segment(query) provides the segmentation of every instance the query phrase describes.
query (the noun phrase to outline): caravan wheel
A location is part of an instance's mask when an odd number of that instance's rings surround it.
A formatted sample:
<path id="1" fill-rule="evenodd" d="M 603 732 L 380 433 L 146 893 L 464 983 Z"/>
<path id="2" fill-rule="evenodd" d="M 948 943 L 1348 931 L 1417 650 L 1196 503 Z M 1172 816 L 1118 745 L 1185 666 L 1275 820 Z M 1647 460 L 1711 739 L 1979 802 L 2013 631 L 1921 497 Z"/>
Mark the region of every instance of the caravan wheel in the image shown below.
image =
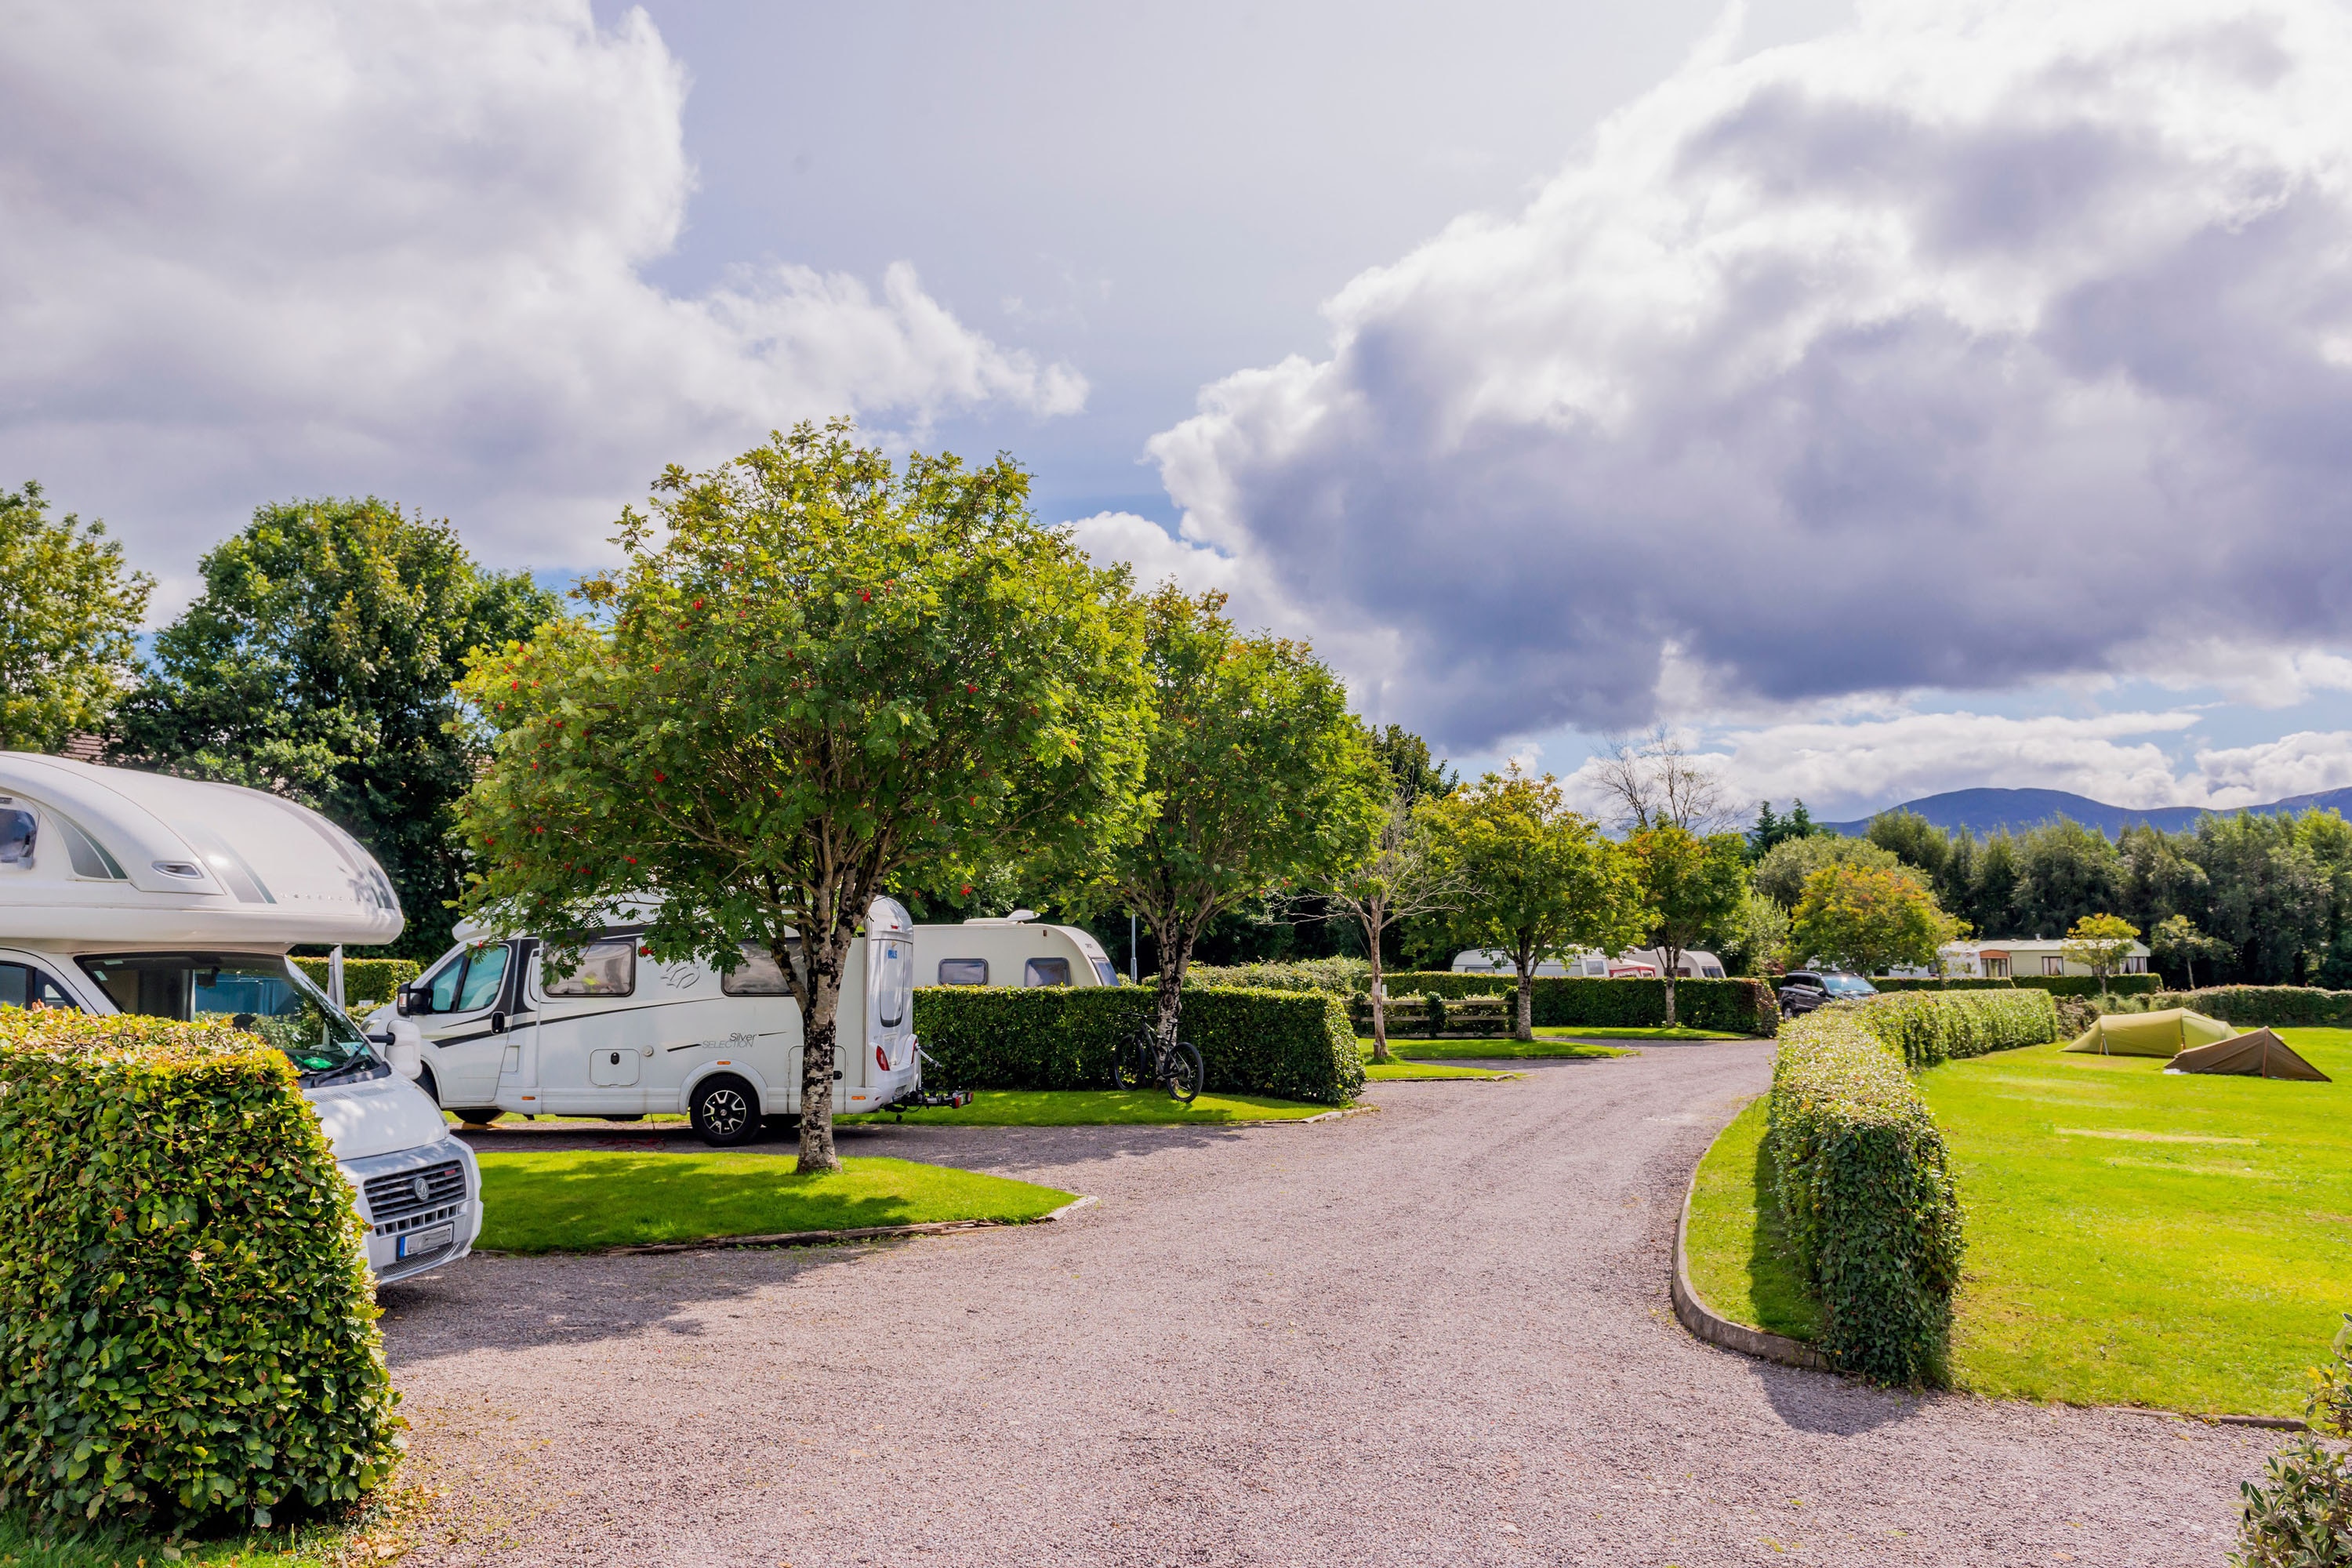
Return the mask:
<path id="1" fill-rule="evenodd" d="M 693 1130 L 706 1143 L 715 1146 L 739 1145 L 755 1141 L 764 1131 L 754 1089 L 744 1080 L 730 1075 L 717 1075 L 696 1086 L 689 1107 Z"/>

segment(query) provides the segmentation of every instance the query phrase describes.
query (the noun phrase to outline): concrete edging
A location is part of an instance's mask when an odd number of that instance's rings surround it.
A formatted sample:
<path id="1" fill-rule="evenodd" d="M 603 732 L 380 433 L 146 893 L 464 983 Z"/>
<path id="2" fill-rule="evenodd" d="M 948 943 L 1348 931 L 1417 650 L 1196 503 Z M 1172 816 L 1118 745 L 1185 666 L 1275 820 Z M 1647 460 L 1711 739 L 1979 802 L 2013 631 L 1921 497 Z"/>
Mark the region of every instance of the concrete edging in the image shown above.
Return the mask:
<path id="1" fill-rule="evenodd" d="M 1007 1228 L 1056 1222 L 1101 1201 L 1088 1194 L 1032 1220 L 977 1219 L 899 1226 L 710 1237 L 673 1243 L 645 1244 L 568 1254 L 576 1257 L 608 1257 L 660 1255 L 733 1248 L 800 1247 L 900 1237 L 937 1235 L 983 1228 Z M 482 1249 L 476 1250 L 486 1256 L 520 1256 Z"/>
<path id="2" fill-rule="evenodd" d="M 1734 1322 L 1714 1312 L 1695 1289 L 1688 1278 L 1685 1239 L 1699 1167 L 1695 1165 L 1677 1222 L 1670 1292 L 1676 1318 L 1689 1332 L 1702 1341 L 1758 1358 L 1808 1370 L 1829 1372 L 1834 1370 L 1824 1354 L 1810 1343 Z"/>

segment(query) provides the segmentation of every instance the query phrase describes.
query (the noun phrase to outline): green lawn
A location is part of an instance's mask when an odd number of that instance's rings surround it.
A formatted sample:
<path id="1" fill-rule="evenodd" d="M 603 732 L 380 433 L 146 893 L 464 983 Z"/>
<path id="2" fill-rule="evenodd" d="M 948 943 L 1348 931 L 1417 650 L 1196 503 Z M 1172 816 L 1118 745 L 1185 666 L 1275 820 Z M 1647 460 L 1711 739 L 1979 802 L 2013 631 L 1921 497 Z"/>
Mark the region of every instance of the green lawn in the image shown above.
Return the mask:
<path id="1" fill-rule="evenodd" d="M 1685 1250 L 1691 1281 L 1697 1293 L 1720 1317 L 1801 1340 L 1812 1340 L 1819 1331 L 1819 1308 L 1788 1247 L 1778 1206 L 1773 1202 L 1760 1148 L 1767 1122 L 1768 1100 L 1759 1097 L 1720 1135 L 1703 1159 L 1693 1193 Z"/>
<path id="2" fill-rule="evenodd" d="M 903 1118 L 907 1124 L 1031 1126 L 1158 1124 L 1208 1125 L 1302 1119 L 1331 1111 L 1333 1106 L 1257 1096 L 1202 1094 L 1188 1105 L 1172 1100 L 1162 1089 L 1125 1090 L 979 1090 L 964 1108 L 908 1110 Z M 837 1118 L 842 1124 L 899 1121 L 899 1112 L 887 1110 Z"/>
<path id="3" fill-rule="evenodd" d="M 1451 1063 L 1399 1059 L 1385 1063 L 1377 1063 L 1370 1060 L 1368 1045 L 1363 1068 L 1367 1081 L 1403 1081 L 1453 1079 L 1492 1079 L 1517 1077 L 1517 1074 Z"/>
<path id="4" fill-rule="evenodd" d="M 888 1158 L 849 1158 L 833 1176 L 794 1175 L 789 1154 L 699 1150 L 645 1153 L 611 1151 L 485 1152 L 480 1154 L 485 1222 L 479 1247 L 527 1254 L 705 1238 L 977 1219 L 1032 1220 L 1071 1201 L 1073 1194 L 1006 1178 Z"/>
<path id="5" fill-rule="evenodd" d="M 2137 1404 L 2206 1413 L 2301 1415 L 2305 1370 L 2319 1361 L 2352 1300 L 2352 1030 L 2284 1029 L 2281 1036 L 2336 1082 L 2325 1084 L 2164 1073 L 2158 1059 L 2064 1055 L 2054 1044 L 1948 1064 L 1918 1079 L 1950 1142 L 1968 1217 L 1968 1254 L 1953 1345 L 1956 1380 L 1979 1394 L 2090 1404 Z"/>
<path id="6" fill-rule="evenodd" d="M 1549 1038 L 1684 1041 L 1727 1041 L 1746 1039 L 1750 1037 L 1736 1034 L 1684 1027 L 1543 1026 L 1533 1031 L 1540 1037 Z"/>
<path id="7" fill-rule="evenodd" d="M 1470 1059 L 1591 1058 L 1633 1055 L 1630 1049 L 1599 1045 L 1586 1045 L 1569 1040 L 1541 1037 L 1532 1042 L 1519 1042 L 1505 1037 L 1476 1039 L 1391 1039 L 1389 1044 L 1391 1054 L 1412 1061 Z M 1369 1047 L 1368 1037 L 1359 1043 Z"/>

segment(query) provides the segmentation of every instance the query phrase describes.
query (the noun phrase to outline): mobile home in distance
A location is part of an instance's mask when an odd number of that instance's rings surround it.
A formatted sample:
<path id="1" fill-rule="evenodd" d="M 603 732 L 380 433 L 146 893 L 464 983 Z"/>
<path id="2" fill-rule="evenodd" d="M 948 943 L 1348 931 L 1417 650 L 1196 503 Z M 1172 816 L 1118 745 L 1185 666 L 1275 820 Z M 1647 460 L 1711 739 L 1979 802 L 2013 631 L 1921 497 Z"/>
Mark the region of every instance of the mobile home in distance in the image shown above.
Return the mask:
<path id="1" fill-rule="evenodd" d="M 1656 978 L 1661 972 L 1664 956 L 1654 950 L 1632 950 L 1615 956 L 1591 949 L 1578 949 L 1560 958 L 1539 960 L 1534 971 L 1535 977 Z M 1507 951 L 1491 950 L 1465 950 L 1456 954 L 1451 966 L 1454 973 L 1516 974 L 1516 968 Z M 1720 978 L 1724 971 L 1712 954 L 1685 950 L 1676 973 L 1683 978 Z"/>
<path id="2" fill-rule="evenodd" d="M 315 812 L 258 791 L 27 753 L 0 752 L 0 1005 L 231 1023 L 286 1055 L 356 1196 L 367 1260 L 380 1284 L 442 1267 L 466 1256 L 481 1226 L 480 1185 L 474 1157 L 413 1084 L 415 1039 L 362 1031 L 286 956 L 295 943 L 374 945 L 395 940 L 404 919 L 383 869 L 362 845 Z"/>
<path id="3" fill-rule="evenodd" d="M 1012 988 L 1114 986 L 1121 983 L 1118 973 L 1093 936 L 1080 928 L 1041 923 L 1031 910 L 1018 910 L 1008 917 L 971 919 L 958 924 L 920 925 L 914 928 L 916 984 L 919 985 L 960 985 Z"/>

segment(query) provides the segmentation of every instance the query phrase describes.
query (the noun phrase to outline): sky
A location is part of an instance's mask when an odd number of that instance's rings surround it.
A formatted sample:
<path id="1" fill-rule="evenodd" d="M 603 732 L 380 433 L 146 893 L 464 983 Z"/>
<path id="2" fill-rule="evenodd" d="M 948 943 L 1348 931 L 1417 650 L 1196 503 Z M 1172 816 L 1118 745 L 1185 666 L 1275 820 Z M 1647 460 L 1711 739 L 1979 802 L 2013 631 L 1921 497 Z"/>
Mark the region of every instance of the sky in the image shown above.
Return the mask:
<path id="1" fill-rule="evenodd" d="M 1543 5 L 607 4 L 0 4 L 0 485 L 38 479 L 58 508 L 105 519 L 175 614 L 204 552 L 275 499 L 371 492 L 454 522 L 482 561 L 559 578 L 612 558 L 613 520 L 667 463 L 715 464 L 792 421 L 846 412 L 886 447 L 1012 453 L 1034 473 L 1037 515 L 1143 575 L 1226 590 L 1242 622 L 1312 640 L 1370 720 L 1407 724 L 1471 771 L 1516 761 L 1589 787 L 1595 746 L 1662 725 L 1685 737 L 1740 799 L 1802 797 L 1823 818 L 1975 784 L 2066 788 L 2120 805 L 2242 805 L 2352 784 L 2352 14 L 2336 0 Z"/>

